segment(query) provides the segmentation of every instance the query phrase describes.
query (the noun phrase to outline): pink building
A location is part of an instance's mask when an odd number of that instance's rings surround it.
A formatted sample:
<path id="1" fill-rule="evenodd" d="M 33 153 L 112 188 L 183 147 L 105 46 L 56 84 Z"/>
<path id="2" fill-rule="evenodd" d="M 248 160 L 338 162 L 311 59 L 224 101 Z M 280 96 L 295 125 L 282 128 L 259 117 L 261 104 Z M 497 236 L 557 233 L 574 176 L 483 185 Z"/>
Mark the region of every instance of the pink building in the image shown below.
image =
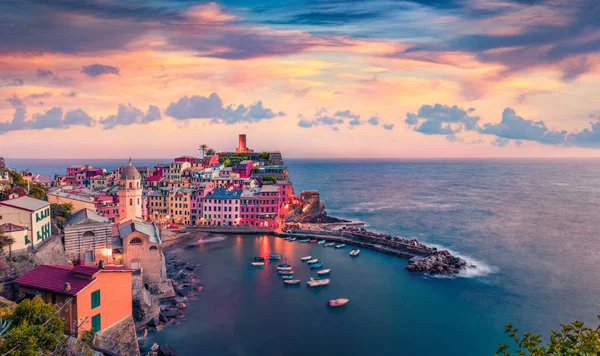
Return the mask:
<path id="1" fill-rule="evenodd" d="M 174 159 L 174 162 L 188 162 L 192 164 L 197 162 L 197 158 L 190 156 L 182 156 Z"/>
<path id="2" fill-rule="evenodd" d="M 86 167 L 83 165 L 72 165 L 67 168 L 67 176 L 68 176 L 72 177 L 77 175 L 80 171 L 84 169 Z"/>
<path id="3" fill-rule="evenodd" d="M 208 156 L 205 156 L 202 163 L 202 168 L 206 168 L 219 164 L 219 156 L 217 155 L 212 155 Z"/>
<path id="4" fill-rule="evenodd" d="M 268 228 L 274 228 L 278 226 L 278 217 L 281 205 L 281 201 L 280 188 L 276 185 L 266 185 L 261 188 L 256 188 L 243 191 L 240 204 L 241 212 L 241 219 L 240 224 Z"/>
<path id="5" fill-rule="evenodd" d="M 232 172 L 235 173 L 239 174 L 240 179 L 241 178 L 247 178 L 251 175 L 253 167 L 253 161 L 249 160 L 244 160 L 232 167 Z"/>
<path id="6" fill-rule="evenodd" d="M 240 224 L 240 198 L 242 194 L 242 191 L 234 189 L 215 188 L 214 190 L 205 197 L 202 203 L 202 210 L 203 214 L 199 222 L 200 225 L 234 226 Z"/>
<path id="7" fill-rule="evenodd" d="M 203 216 L 203 202 L 205 197 L 212 192 L 215 188 L 214 182 L 206 182 L 198 185 L 193 186 L 193 191 L 191 195 L 190 202 L 190 221 L 192 225 L 201 225 L 200 219 L 201 220 Z"/>

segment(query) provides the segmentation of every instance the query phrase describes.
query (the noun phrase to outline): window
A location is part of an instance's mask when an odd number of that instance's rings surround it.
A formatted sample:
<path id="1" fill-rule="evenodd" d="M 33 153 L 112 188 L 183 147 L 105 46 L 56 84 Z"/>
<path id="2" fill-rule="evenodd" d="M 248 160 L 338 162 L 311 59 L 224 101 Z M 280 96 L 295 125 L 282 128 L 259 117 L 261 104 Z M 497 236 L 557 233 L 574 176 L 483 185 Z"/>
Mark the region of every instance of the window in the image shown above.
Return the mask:
<path id="1" fill-rule="evenodd" d="M 141 264 L 139 260 L 133 260 L 131 263 L 131 269 L 138 270 L 142 269 L 141 268 Z"/>
<path id="2" fill-rule="evenodd" d="M 93 309 L 100 306 L 100 290 L 95 290 L 97 291 L 92 292 L 91 297 L 91 308 Z"/>
<path id="3" fill-rule="evenodd" d="M 134 238 L 130 240 L 129 244 L 132 245 L 140 245 L 142 244 L 142 240 L 139 238 Z"/>
<path id="4" fill-rule="evenodd" d="M 100 331 L 101 327 L 101 316 L 102 315 L 98 314 L 92 317 L 92 327 L 91 331 L 95 333 L 96 332 Z"/>
<path id="5" fill-rule="evenodd" d="M 152 246 L 148 249 L 151 251 L 155 251 L 159 249 L 155 246 Z"/>

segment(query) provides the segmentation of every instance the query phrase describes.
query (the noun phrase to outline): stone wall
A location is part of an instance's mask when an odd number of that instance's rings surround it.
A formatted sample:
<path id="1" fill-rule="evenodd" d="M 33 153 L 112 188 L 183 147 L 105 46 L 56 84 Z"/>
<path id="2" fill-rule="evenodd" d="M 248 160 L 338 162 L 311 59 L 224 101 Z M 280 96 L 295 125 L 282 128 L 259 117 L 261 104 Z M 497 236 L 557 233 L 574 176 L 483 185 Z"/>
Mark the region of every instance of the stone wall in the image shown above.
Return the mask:
<path id="1" fill-rule="evenodd" d="M 118 355 L 139 356 L 140 354 L 134 322 L 132 317 L 129 316 L 105 329 L 98 331 L 95 335 L 93 343 L 94 348 L 110 351 L 112 353 Z"/>

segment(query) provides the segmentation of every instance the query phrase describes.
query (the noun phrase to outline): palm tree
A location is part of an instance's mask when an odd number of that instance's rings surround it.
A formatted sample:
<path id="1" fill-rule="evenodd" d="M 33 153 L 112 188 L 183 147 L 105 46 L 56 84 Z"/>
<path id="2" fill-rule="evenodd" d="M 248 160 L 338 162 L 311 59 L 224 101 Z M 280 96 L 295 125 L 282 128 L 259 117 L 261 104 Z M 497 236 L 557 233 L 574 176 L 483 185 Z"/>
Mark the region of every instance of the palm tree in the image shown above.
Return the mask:
<path id="1" fill-rule="evenodd" d="M 199 151 L 203 152 L 202 153 L 202 158 L 204 158 L 206 150 L 209 148 L 208 145 L 204 144 L 201 144 L 199 147 Z"/>
<path id="2" fill-rule="evenodd" d="M 213 148 L 209 148 L 206 152 L 207 155 L 215 155 L 216 153 L 216 152 Z"/>

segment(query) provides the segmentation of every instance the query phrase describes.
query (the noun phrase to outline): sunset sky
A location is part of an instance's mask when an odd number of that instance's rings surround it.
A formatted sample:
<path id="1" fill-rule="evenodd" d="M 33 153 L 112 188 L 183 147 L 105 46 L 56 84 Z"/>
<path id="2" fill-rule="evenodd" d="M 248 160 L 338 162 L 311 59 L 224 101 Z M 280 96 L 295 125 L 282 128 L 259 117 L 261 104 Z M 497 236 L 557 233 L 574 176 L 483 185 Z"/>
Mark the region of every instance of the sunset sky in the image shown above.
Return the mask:
<path id="1" fill-rule="evenodd" d="M 279 150 L 287 157 L 600 157 L 600 0 L 409 0 L 284 0 L 203 2 L 187 0 L 110 0 L 10 0 L 0 2 L 0 156 L 28 158 L 116 158 L 121 157 L 158 158 L 195 153 L 202 142 L 219 150 L 234 150 L 239 132 L 248 134 L 248 146 L 258 151 Z"/>

